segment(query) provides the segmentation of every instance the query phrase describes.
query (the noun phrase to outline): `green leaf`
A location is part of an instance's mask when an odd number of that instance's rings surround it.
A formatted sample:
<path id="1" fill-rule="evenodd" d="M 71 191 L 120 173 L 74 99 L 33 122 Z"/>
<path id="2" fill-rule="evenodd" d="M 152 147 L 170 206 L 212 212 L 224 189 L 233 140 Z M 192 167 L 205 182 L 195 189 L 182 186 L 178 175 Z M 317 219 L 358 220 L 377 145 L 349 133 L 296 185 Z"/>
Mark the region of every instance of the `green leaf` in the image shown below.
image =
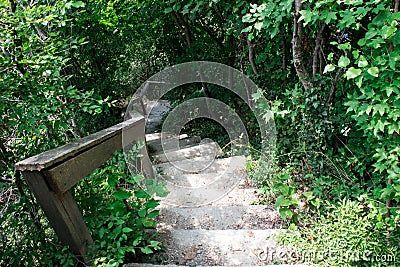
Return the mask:
<path id="1" fill-rule="evenodd" d="M 368 62 L 364 56 L 362 55 L 361 55 L 358 61 L 358 67 L 364 67 L 368 66 Z"/>
<path id="2" fill-rule="evenodd" d="M 298 21 L 300 21 L 304 20 L 304 25 L 306 25 L 310 22 L 311 22 L 313 15 L 312 17 L 313 13 L 311 11 L 307 10 L 302 10 L 299 12 L 301 15 Z"/>
<path id="3" fill-rule="evenodd" d="M 150 242 L 149 242 L 151 246 L 156 247 L 158 247 L 160 244 L 160 242 L 155 240 L 150 240 Z"/>
<path id="4" fill-rule="evenodd" d="M 138 246 L 141 242 L 143 238 L 142 236 L 138 236 L 134 241 L 132 245 L 134 246 Z"/>
<path id="5" fill-rule="evenodd" d="M 164 12 L 166 14 L 170 13 L 174 10 L 170 7 L 169 7 L 165 9 Z"/>
<path id="6" fill-rule="evenodd" d="M 326 65 L 323 72 L 324 74 L 328 72 L 330 72 L 334 70 L 335 70 L 335 66 L 333 64 L 330 64 Z"/>
<path id="7" fill-rule="evenodd" d="M 148 193 L 143 190 L 138 190 L 134 192 L 134 194 L 137 198 L 141 199 L 142 198 L 149 198 L 150 196 Z"/>
<path id="8" fill-rule="evenodd" d="M 328 12 L 325 18 L 325 23 L 329 24 L 332 20 L 333 20 L 333 21 L 337 19 L 336 12 Z"/>
<path id="9" fill-rule="evenodd" d="M 151 212 L 147 215 L 147 218 L 153 218 L 157 217 L 160 211 L 159 210 L 155 210 Z"/>
<path id="10" fill-rule="evenodd" d="M 346 75 L 347 79 L 353 79 L 357 77 L 361 74 L 361 70 L 359 69 L 353 68 L 355 67 L 351 67 L 346 71 Z"/>
<path id="11" fill-rule="evenodd" d="M 359 103 L 357 100 L 350 100 L 352 101 L 348 101 L 344 103 L 344 105 L 349 107 L 346 112 L 347 113 L 351 111 L 356 111 L 357 107 L 358 109 Z"/>
<path id="12" fill-rule="evenodd" d="M 250 23 L 255 21 L 257 19 L 254 17 L 252 17 L 252 14 L 245 14 L 247 15 L 243 16 L 242 21 L 245 22 L 250 22 Z"/>
<path id="13" fill-rule="evenodd" d="M 121 200 L 130 198 L 132 195 L 131 193 L 123 190 L 120 190 L 116 192 L 113 195 L 116 199 Z"/>
<path id="14" fill-rule="evenodd" d="M 143 181 L 145 179 L 144 176 L 135 174 L 136 175 L 132 175 L 132 180 L 137 183 Z"/>
<path id="15" fill-rule="evenodd" d="M 341 56 L 338 62 L 338 66 L 341 68 L 345 68 L 346 67 L 350 64 L 350 60 L 345 56 Z"/>
<path id="16" fill-rule="evenodd" d="M 380 26 L 382 25 L 390 18 L 390 14 L 388 10 L 385 10 L 381 12 L 372 20 L 372 23 L 377 24 L 375 25 Z"/>
<path id="17" fill-rule="evenodd" d="M 303 194 L 306 198 L 308 202 L 309 201 L 315 198 L 315 197 L 312 191 L 305 191 L 307 192 L 303 192 Z"/>
<path id="18" fill-rule="evenodd" d="M 145 204 L 146 208 L 151 209 L 156 207 L 160 204 L 157 203 L 159 202 L 153 199 L 152 199 L 150 200 Z"/>
<path id="19" fill-rule="evenodd" d="M 387 86 L 385 90 L 388 97 L 390 97 L 390 96 L 393 92 L 395 88 L 391 86 Z"/>
<path id="20" fill-rule="evenodd" d="M 70 5 L 76 8 L 85 7 L 85 3 L 81 1 L 76 1 L 78 2 L 74 2 Z"/>
<path id="21" fill-rule="evenodd" d="M 157 185 L 154 189 L 154 190 L 156 194 L 156 196 L 161 197 L 166 197 L 169 193 L 169 192 L 166 187 L 166 183 L 161 183 Z"/>
<path id="22" fill-rule="evenodd" d="M 138 215 L 141 217 L 145 217 L 147 213 L 147 209 L 142 209 L 138 211 Z"/>
<path id="23" fill-rule="evenodd" d="M 347 10 L 346 10 L 341 14 L 343 18 L 340 22 L 340 26 L 343 28 L 344 27 L 348 27 L 355 23 L 356 19 L 353 13 L 353 11 Z"/>
<path id="24" fill-rule="evenodd" d="M 400 44 L 400 30 L 397 30 L 397 31 L 394 37 L 393 38 L 393 45 L 396 46 L 399 44 Z"/>
<path id="25" fill-rule="evenodd" d="M 376 67 L 370 67 L 367 71 L 369 74 L 375 77 L 378 77 L 379 75 L 379 69 Z"/>
<path id="26" fill-rule="evenodd" d="M 356 78 L 356 85 L 360 88 L 361 88 L 363 81 L 363 76 L 360 76 Z"/>
<path id="27" fill-rule="evenodd" d="M 128 227 L 125 227 L 121 230 L 125 233 L 128 233 L 133 231 L 134 230 Z"/>
<path id="28" fill-rule="evenodd" d="M 351 44 L 349 42 L 345 42 L 347 43 L 339 44 L 338 47 L 340 50 L 350 50 L 351 48 Z"/>
<path id="29" fill-rule="evenodd" d="M 251 26 L 253 25 L 249 26 L 242 30 L 242 33 L 250 32 L 252 30 L 253 26 Z"/>
<path id="30" fill-rule="evenodd" d="M 382 116 L 385 114 L 385 111 L 387 107 L 388 106 L 384 103 L 380 103 L 382 104 L 378 104 L 373 107 L 374 112 L 373 113 L 374 116 L 377 112 Z"/>
<path id="31" fill-rule="evenodd" d="M 291 205 L 291 201 L 287 199 L 283 196 L 282 195 L 280 196 L 276 199 L 275 207 L 289 206 Z"/>
<path id="32" fill-rule="evenodd" d="M 178 11 L 181 7 L 181 5 L 178 1 L 178 3 L 175 3 L 173 7 L 174 12 L 175 11 Z"/>
<path id="33" fill-rule="evenodd" d="M 351 52 L 353 53 L 352 54 L 355 59 L 357 59 L 359 56 L 359 50 L 355 50 Z"/>
<path id="34" fill-rule="evenodd" d="M 145 248 L 141 248 L 141 252 L 145 254 L 149 254 L 153 253 L 152 249 L 149 247 L 143 247 Z"/>
<path id="35" fill-rule="evenodd" d="M 155 220 L 146 220 L 142 223 L 144 227 L 151 228 L 156 226 L 156 224 Z"/>
<path id="36" fill-rule="evenodd" d="M 279 209 L 279 213 L 284 221 L 285 220 L 292 218 L 293 214 L 293 213 L 290 209 L 286 208 L 281 208 Z"/>
<path id="37" fill-rule="evenodd" d="M 254 24 L 254 28 L 257 30 L 261 30 L 263 25 L 263 22 L 257 22 Z"/>

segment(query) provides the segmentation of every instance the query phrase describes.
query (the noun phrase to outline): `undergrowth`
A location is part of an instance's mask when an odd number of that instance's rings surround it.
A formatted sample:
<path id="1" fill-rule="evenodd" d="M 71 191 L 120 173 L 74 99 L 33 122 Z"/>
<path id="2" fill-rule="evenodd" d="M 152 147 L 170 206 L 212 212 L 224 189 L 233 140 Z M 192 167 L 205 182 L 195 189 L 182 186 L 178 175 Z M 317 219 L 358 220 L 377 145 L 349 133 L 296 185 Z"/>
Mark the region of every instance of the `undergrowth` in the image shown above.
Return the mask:
<path id="1" fill-rule="evenodd" d="M 143 255 L 150 254 L 159 249 L 161 244 L 155 238 L 157 234 L 155 230 L 156 222 L 154 218 L 159 214 L 157 208 L 159 201 L 154 199 L 154 195 L 165 196 L 167 192 L 164 185 L 152 179 L 146 179 L 142 176 L 130 174 L 123 154 L 118 152 L 100 168 L 79 182 L 73 189 L 74 198 L 81 210 L 94 242 L 85 260 L 90 266 L 119 266 L 124 263 L 137 261 Z M 0 266 L 73 266 L 79 261 L 66 247 L 62 246 L 41 209 L 37 209 L 33 199 L 26 189 L 27 195 L 19 197 L 17 201 L 10 204 L 0 217 L 0 227 L 2 234 L 0 238 L 0 248 L 2 252 L 0 258 Z M 130 156 L 134 158 L 139 156 L 137 147 Z"/>

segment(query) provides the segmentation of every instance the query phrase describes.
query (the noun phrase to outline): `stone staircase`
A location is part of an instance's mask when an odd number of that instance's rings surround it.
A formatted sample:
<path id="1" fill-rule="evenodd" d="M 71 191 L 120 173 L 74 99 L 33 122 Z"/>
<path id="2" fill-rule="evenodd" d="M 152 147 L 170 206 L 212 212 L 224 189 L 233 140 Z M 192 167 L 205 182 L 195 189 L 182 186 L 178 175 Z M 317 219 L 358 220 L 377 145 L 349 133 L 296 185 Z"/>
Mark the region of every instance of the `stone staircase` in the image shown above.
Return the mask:
<path id="1" fill-rule="evenodd" d="M 187 135 L 171 136 L 161 144 L 160 134 L 146 134 L 148 149 L 156 167 L 159 178 L 165 180 L 170 194 L 160 202 L 157 231 L 159 239 L 165 248 L 162 252 L 158 252 L 146 263 L 129 263 L 125 267 L 188 266 L 265 266 L 269 264 L 280 264 L 280 266 L 295 266 L 284 264 L 278 256 L 285 249 L 276 244 L 273 237 L 281 223 L 279 214 L 269 205 L 252 205 L 258 201 L 257 190 L 248 179 L 245 167 L 246 159 L 242 156 L 236 156 L 224 158 L 217 143 L 211 142 L 201 142 L 200 137 L 188 137 Z M 175 147 L 179 143 L 179 150 Z"/>

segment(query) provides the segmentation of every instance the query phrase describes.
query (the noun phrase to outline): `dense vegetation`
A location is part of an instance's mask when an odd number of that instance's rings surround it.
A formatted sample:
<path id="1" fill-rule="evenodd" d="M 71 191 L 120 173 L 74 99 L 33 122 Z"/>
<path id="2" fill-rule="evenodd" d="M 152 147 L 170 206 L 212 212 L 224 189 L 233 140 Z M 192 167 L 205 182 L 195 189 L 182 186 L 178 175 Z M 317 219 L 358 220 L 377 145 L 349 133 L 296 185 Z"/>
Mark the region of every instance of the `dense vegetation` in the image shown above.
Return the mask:
<path id="1" fill-rule="evenodd" d="M 254 152 L 248 166 L 253 178 L 258 182 L 266 200 L 274 203 L 292 231 L 279 237 L 283 242 L 296 245 L 300 250 L 318 250 L 340 243 L 339 251 L 371 251 L 371 255 L 395 255 L 400 261 L 399 240 L 400 206 L 400 76 L 400 25 L 399 1 L 371 0 L 283 0 L 246 1 L 242 0 L 166 1 L 145 0 L 139 1 L 69 1 L 65 0 L 37 1 L 0 0 L 0 113 L 1 117 L 0 134 L 0 266 L 21 265 L 74 264 L 74 258 L 62 249 L 20 176 L 12 169 L 15 162 L 83 136 L 122 120 L 123 105 L 140 84 L 163 67 L 192 60 L 208 60 L 226 64 L 244 72 L 264 91 L 275 115 L 278 139 L 273 168 L 265 169 L 263 155 L 257 154 L 258 142 L 252 141 Z M 96 264 L 117 264 L 158 248 L 159 244 L 142 235 L 144 226 L 151 226 L 154 215 L 146 212 L 157 205 L 152 199 L 132 189 L 128 194 L 135 197 L 130 205 L 131 212 L 126 214 L 112 208 L 122 197 L 114 191 L 116 181 L 123 183 L 124 171 L 112 164 L 94 173 L 90 182 L 80 184 L 77 191 L 105 197 L 90 199 L 111 207 L 102 211 L 92 210 L 82 197 L 81 208 L 87 207 L 88 213 L 97 218 L 115 216 L 112 224 L 99 219 L 92 227 L 99 240 Z M 254 122 L 249 110 L 227 93 L 220 95 L 210 85 L 206 91 L 194 86 L 175 91 L 169 97 L 175 101 L 204 94 L 228 102 L 245 121 Z M 337 261 L 321 257 L 320 264 L 344 266 L 396 266 L 395 262 L 383 262 L 348 257 Z M 214 124 L 204 128 L 207 119 L 190 124 L 192 130 L 221 137 L 221 128 Z M 120 245 L 114 253 L 106 254 L 108 245 L 117 239 Z M 141 220 L 138 225 L 124 224 L 125 220 Z M 249 131 L 257 131 L 257 127 L 249 127 Z M 95 191 L 90 183 L 99 185 Z"/>

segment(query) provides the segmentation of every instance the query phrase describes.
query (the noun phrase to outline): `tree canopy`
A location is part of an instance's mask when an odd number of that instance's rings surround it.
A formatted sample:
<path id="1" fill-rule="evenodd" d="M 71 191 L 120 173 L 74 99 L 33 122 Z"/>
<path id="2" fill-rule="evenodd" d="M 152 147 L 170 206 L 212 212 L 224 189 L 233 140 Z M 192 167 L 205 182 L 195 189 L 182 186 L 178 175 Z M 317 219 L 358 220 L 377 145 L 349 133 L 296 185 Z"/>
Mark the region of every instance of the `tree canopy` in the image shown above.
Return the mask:
<path id="1" fill-rule="evenodd" d="M 274 114 L 278 137 L 275 165 L 268 171 L 262 169 L 263 156 L 254 152 L 252 171 L 267 199 L 274 203 L 288 223 L 301 224 L 301 202 L 305 202 L 310 214 L 317 214 L 323 200 L 337 207 L 345 198 L 363 207 L 360 212 L 371 224 L 368 229 L 374 232 L 380 250 L 399 255 L 396 238 L 400 237 L 399 229 L 400 213 L 400 121 L 400 25 L 399 0 L 317 0 L 271 0 L 249 1 L 241 0 L 165 1 L 147 0 L 133 1 L 5 0 L 0 0 L 0 128 L 0 220 L 2 233 L 0 250 L 5 251 L 0 263 L 38 265 L 41 258 L 56 262 L 63 258 L 51 248 L 54 237 L 45 226 L 37 227 L 34 235 L 30 235 L 30 225 L 46 224 L 42 214 L 32 200 L 22 179 L 13 169 L 13 164 L 25 158 L 56 147 L 121 121 L 126 103 L 143 82 L 163 68 L 179 63 L 199 60 L 219 62 L 238 69 L 250 77 L 263 90 Z M 259 146 L 254 116 L 247 107 L 230 93 L 215 89 L 212 85 L 204 87 L 194 85 L 174 90 L 168 97 L 173 103 L 200 95 L 216 98 L 232 106 L 248 126 L 254 138 L 250 143 L 256 152 Z M 205 120 L 191 123 L 185 130 L 198 132 L 218 138 L 222 130 Z"/>

